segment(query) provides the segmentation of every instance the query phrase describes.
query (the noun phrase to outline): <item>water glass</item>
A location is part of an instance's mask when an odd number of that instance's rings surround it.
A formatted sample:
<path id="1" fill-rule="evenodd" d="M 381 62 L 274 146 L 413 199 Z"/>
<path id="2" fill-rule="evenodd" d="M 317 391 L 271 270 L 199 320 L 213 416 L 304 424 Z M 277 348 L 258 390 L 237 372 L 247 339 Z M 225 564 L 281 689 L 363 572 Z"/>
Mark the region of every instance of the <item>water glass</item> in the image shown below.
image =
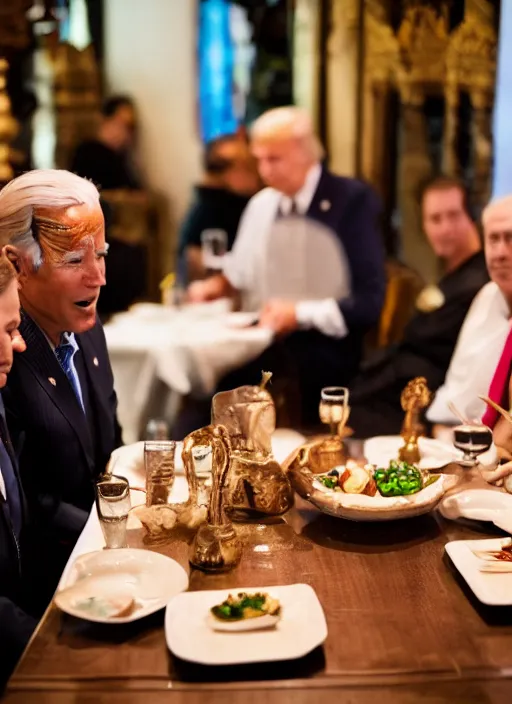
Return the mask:
<path id="1" fill-rule="evenodd" d="M 216 271 L 221 271 L 223 267 L 223 258 L 227 251 L 228 239 L 227 234 L 224 230 L 216 229 L 208 229 L 201 232 L 202 256 L 204 265 L 207 270 Z"/>
<path id="2" fill-rule="evenodd" d="M 209 490 L 206 485 L 207 481 L 212 478 L 212 447 L 209 445 L 197 445 L 192 450 L 192 454 L 194 461 L 194 469 L 198 482 L 198 505 L 207 505 L 209 501 Z"/>
<path id="3" fill-rule="evenodd" d="M 98 516 L 105 540 L 107 549 L 126 547 L 126 535 L 128 514 L 131 507 L 129 480 L 121 476 L 109 475 L 101 478 L 96 484 L 96 503 Z"/>
<path id="4" fill-rule="evenodd" d="M 176 443 L 173 441 L 146 441 L 144 445 L 144 458 L 146 481 L 146 507 L 170 504 L 169 503 L 175 476 L 175 455 Z"/>

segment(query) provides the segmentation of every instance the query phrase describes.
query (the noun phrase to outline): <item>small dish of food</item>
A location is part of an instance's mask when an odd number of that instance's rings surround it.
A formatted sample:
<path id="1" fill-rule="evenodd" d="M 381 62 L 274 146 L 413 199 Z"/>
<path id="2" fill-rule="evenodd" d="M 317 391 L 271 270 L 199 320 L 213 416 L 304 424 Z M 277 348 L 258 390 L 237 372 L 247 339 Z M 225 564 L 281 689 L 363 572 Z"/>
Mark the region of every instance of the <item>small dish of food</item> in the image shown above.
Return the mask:
<path id="1" fill-rule="evenodd" d="M 493 606 L 512 606 L 512 541 L 508 538 L 491 538 L 493 539 L 451 541 L 445 545 L 445 550 L 455 566 L 475 595 L 482 603 Z"/>
<path id="2" fill-rule="evenodd" d="M 173 654 L 181 659 L 206 665 L 228 665 L 285 660 L 302 657 L 324 642 L 327 635 L 327 625 L 322 607 L 314 590 L 308 584 L 294 584 L 282 586 L 258 587 L 244 587 L 240 589 L 186 592 L 175 596 L 167 605 L 165 620 L 165 634 L 168 647 Z"/>
<path id="3" fill-rule="evenodd" d="M 281 606 L 279 600 L 264 592 L 250 593 L 242 592 L 231 594 L 221 603 L 210 608 L 207 618 L 208 624 L 213 630 L 222 631 L 247 631 L 275 627 L 281 618 Z"/>

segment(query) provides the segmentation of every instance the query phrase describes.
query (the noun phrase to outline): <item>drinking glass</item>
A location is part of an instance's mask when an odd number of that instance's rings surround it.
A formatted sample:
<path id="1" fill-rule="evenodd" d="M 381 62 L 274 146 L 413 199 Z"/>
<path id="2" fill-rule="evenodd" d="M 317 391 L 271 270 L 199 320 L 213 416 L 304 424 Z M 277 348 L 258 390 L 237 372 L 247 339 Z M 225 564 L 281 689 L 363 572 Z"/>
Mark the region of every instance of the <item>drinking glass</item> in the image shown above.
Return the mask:
<path id="1" fill-rule="evenodd" d="M 126 535 L 128 514 L 131 507 L 129 482 L 125 477 L 114 475 L 104 475 L 96 484 L 96 503 L 98 516 L 105 540 L 106 548 L 112 549 L 126 547 Z"/>
<path id="2" fill-rule="evenodd" d="M 205 484 L 212 476 L 212 447 L 209 445 L 197 445 L 192 450 L 192 454 L 194 461 L 194 469 L 198 482 L 198 506 L 207 505 L 209 500 L 209 491 Z"/>
<path id="3" fill-rule="evenodd" d="M 212 271 L 221 271 L 223 267 L 223 258 L 227 251 L 227 247 L 228 241 L 227 234 L 224 230 L 216 229 L 208 229 L 201 232 L 202 253 L 203 263 L 206 269 Z"/>
<path id="4" fill-rule="evenodd" d="M 349 398 L 349 390 L 345 387 L 324 387 L 321 391 L 321 398 L 319 408 L 319 414 L 321 422 L 330 426 L 330 431 L 333 436 L 337 435 L 341 436 L 343 430 L 347 422 L 350 411 L 348 404 Z"/>
<path id="5" fill-rule="evenodd" d="M 476 465 L 476 458 L 481 454 L 485 452 L 491 447 L 493 438 L 491 430 L 486 425 L 474 423 L 476 424 L 464 424 L 454 427 L 453 432 L 453 443 L 456 448 L 463 451 L 463 459 L 457 462 L 463 466 L 470 467 Z"/>
<path id="6" fill-rule="evenodd" d="M 169 503 L 175 476 L 175 455 L 176 443 L 173 441 L 146 441 L 144 444 L 144 459 L 146 479 L 146 507 L 170 504 Z"/>

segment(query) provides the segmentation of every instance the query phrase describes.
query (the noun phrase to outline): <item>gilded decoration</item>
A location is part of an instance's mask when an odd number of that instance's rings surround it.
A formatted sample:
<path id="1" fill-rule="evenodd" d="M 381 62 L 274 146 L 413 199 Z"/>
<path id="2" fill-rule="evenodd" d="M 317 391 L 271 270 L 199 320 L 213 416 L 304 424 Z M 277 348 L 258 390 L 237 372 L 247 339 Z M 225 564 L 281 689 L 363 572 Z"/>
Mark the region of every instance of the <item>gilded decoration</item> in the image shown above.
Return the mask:
<path id="1" fill-rule="evenodd" d="M 479 210 L 485 205 L 489 197 L 492 152 L 491 119 L 495 83 L 497 38 L 494 23 L 494 4 L 488 0 L 467 0 L 463 20 L 455 27 L 449 25 L 449 3 L 437 3 L 435 7 L 427 1 L 414 0 L 405 4 L 399 23 L 392 26 L 387 0 L 366 0 L 364 17 L 363 128 L 360 147 L 362 152 L 361 174 L 375 185 L 383 197 L 390 215 L 396 209 L 399 215 L 404 255 L 408 263 L 420 271 L 427 280 L 437 279 L 437 265 L 421 233 L 420 213 L 416 203 L 418 189 L 424 178 L 440 170 L 453 175 L 469 174 L 474 206 Z M 441 158 L 435 162 L 429 141 L 428 104 L 432 99 L 443 102 L 441 143 Z M 470 168 L 460 162 L 457 152 L 457 139 L 461 129 L 459 110 L 467 95 L 471 111 L 467 130 L 470 134 L 472 161 Z M 398 120 L 397 153 L 389 153 L 390 131 L 395 130 Z M 391 116 L 390 107 L 393 94 L 398 96 L 398 113 Z M 396 202 L 392 202 L 394 189 L 389 185 L 396 183 Z"/>

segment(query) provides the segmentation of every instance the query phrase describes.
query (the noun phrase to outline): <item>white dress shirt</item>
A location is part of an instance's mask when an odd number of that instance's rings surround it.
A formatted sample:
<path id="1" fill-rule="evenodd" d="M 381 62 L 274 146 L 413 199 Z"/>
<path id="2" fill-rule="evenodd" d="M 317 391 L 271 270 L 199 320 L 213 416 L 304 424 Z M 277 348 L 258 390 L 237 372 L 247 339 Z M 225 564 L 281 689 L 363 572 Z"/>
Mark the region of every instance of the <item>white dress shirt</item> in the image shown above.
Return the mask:
<path id="1" fill-rule="evenodd" d="M 3 478 L 1 466 L 0 469 L 0 493 L 3 497 L 5 501 L 7 499 L 6 492 L 5 483 Z"/>
<path id="2" fill-rule="evenodd" d="M 510 311 L 507 303 L 499 288 L 493 281 L 483 287 L 474 299 L 466 316 L 458 337 L 456 346 L 443 384 L 436 393 L 433 401 L 426 414 L 429 422 L 452 425 L 460 422 L 447 406 L 449 400 L 464 414 L 476 418 L 481 417 L 486 405 L 478 399 L 478 395 L 486 395 L 502 352 L 510 327 Z"/>
<path id="3" fill-rule="evenodd" d="M 225 257 L 224 274 L 234 288 L 242 292 L 243 303 L 245 310 L 256 310 L 260 308 L 261 302 L 256 294 L 258 277 L 265 264 L 265 257 L 268 237 L 279 211 L 284 215 L 290 214 L 294 204 L 297 215 L 306 215 L 318 187 L 322 171 L 321 164 L 314 164 L 307 173 L 303 186 L 295 195 L 293 199 L 271 188 L 266 188 L 254 196 L 249 202 L 242 216 L 233 249 Z M 315 328 L 328 336 L 344 338 L 349 332 L 338 304 L 334 298 L 320 300 L 304 300 L 296 303 L 296 314 L 299 325 L 302 329 Z"/>

